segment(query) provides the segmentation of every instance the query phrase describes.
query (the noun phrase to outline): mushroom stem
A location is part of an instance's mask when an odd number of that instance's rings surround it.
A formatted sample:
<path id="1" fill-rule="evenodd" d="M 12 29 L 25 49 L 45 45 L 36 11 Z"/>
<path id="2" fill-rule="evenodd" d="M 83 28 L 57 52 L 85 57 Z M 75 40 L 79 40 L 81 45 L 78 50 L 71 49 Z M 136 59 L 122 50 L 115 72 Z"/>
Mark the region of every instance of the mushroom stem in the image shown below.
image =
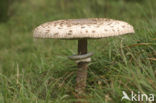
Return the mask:
<path id="1" fill-rule="evenodd" d="M 79 39 L 78 42 L 78 55 L 86 54 L 87 52 L 87 39 Z"/>
<path id="2" fill-rule="evenodd" d="M 85 90 L 86 86 L 87 74 L 88 66 L 88 62 L 79 62 L 78 64 L 78 68 L 76 82 L 76 89 L 75 87 L 77 94 L 77 98 L 79 99 L 83 99 L 84 97 Z M 87 52 L 87 39 L 82 39 L 78 40 L 78 55 L 86 54 Z"/>

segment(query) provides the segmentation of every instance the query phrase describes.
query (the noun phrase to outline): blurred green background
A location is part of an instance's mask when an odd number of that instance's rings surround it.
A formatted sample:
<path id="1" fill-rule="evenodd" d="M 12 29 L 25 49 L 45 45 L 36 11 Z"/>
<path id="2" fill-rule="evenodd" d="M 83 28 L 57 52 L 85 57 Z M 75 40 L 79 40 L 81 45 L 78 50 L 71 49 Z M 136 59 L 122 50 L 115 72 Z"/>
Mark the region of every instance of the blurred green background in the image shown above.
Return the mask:
<path id="1" fill-rule="evenodd" d="M 89 103 L 121 103 L 122 91 L 125 91 L 130 94 L 132 90 L 137 94 L 139 90 L 142 93 L 150 94 L 152 93 L 156 95 L 156 11 L 155 13 L 156 5 L 156 0 L 12 0 L 1 0 L 0 3 L 0 103 L 71 103 L 75 101 L 74 94 L 74 87 L 77 67 L 75 63 L 70 60 L 66 57 L 77 53 L 77 40 L 55 40 L 51 39 L 37 40 L 33 39 L 33 31 L 35 27 L 45 22 L 61 19 L 82 18 L 91 18 L 95 17 L 100 18 L 111 18 L 125 21 L 133 25 L 136 32 L 134 35 L 130 35 L 115 37 L 93 40 L 89 40 L 88 50 L 94 52 L 94 56 L 92 58 L 92 62 L 89 67 L 87 86 L 87 99 Z M 131 103 L 131 101 L 124 100 L 123 103 Z"/>

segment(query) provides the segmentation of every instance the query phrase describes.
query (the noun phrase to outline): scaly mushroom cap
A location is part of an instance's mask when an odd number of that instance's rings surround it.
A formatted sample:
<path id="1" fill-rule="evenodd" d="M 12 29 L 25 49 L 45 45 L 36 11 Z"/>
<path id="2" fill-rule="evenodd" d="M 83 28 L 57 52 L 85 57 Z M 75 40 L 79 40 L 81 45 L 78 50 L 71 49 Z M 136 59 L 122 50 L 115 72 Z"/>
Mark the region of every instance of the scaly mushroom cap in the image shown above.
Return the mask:
<path id="1" fill-rule="evenodd" d="M 69 39 L 88 38 L 100 38 L 112 36 L 116 36 L 130 33 L 134 33 L 135 32 L 132 26 L 125 22 L 117 20 L 102 18 L 92 18 L 88 19 L 78 19 L 60 20 L 54 21 L 45 23 L 37 27 L 34 31 L 34 37 L 37 38 L 52 38 Z"/>

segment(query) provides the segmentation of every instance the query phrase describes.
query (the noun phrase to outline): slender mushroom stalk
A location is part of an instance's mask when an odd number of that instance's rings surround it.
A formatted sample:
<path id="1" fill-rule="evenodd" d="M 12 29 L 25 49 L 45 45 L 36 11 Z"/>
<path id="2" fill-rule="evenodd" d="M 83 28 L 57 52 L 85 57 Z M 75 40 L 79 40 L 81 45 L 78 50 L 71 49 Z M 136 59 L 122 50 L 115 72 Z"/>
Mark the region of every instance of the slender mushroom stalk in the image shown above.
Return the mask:
<path id="1" fill-rule="evenodd" d="M 77 93 L 77 97 L 78 99 L 82 99 L 85 93 L 85 91 L 87 76 L 88 64 L 91 60 L 90 56 L 94 55 L 91 53 L 87 53 L 87 39 L 90 38 L 101 38 L 113 36 L 117 36 L 126 34 L 133 33 L 135 32 L 132 26 L 127 23 L 123 21 L 116 20 L 103 18 L 90 18 L 88 19 L 78 19 L 60 20 L 54 21 L 45 23 L 37 27 L 34 31 L 34 37 L 37 38 L 44 38 L 63 39 L 78 39 L 78 55 L 75 55 L 68 57 L 72 60 L 76 61 L 77 65 L 78 63 L 78 68 L 76 82 L 76 87 L 75 89 Z M 85 103 L 83 102 L 77 102 L 80 103 Z"/>
<path id="2" fill-rule="evenodd" d="M 76 81 L 76 86 L 75 90 L 76 94 L 75 96 L 77 97 L 78 101 L 78 103 L 86 103 L 85 99 L 84 101 L 85 97 L 85 92 L 87 77 L 88 68 L 88 64 L 91 60 L 90 56 L 94 55 L 92 54 L 94 53 L 87 53 L 87 38 L 83 38 L 85 39 L 79 39 L 78 42 L 78 55 L 74 55 L 69 57 L 69 59 L 74 60 L 75 60 L 78 66 Z"/>
<path id="3" fill-rule="evenodd" d="M 76 82 L 76 91 L 78 94 L 78 96 L 80 96 L 84 94 L 84 91 L 86 86 L 87 74 L 88 66 L 88 62 L 79 62 L 78 64 L 78 68 Z M 87 39 L 81 39 L 79 40 L 78 41 L 78 55 L 87 54 Z"/>

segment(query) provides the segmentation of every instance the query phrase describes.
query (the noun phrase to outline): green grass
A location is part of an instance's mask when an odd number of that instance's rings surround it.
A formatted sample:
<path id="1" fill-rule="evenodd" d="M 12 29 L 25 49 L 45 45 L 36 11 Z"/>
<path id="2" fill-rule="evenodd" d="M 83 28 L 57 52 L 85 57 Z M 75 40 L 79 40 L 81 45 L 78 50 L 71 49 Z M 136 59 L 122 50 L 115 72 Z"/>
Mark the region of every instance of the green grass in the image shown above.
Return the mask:
<path id="1" fill-rule="evenodd" d="M 89 51 L 94 52 L 94 56 L 92 57 L 92 61 L 89 66 L 87 85 L 86 89 L 88 101 L 90 103 L 121 103 L 122 92 L 123 90 L 129 93 L 132 91 L 150 94 L 152 93 L 156 95 L 156 22 L 156 0 L 144 0 L 140 2 L 133 1 L 125 2 L 125 0 L 73 0 L 24 0 L 20 2 L 15 2 L 10 6 L 11 14 L 12 15 L 8 21 L 4 23 L 0 23 L 0 103 L 71 103 L 75 101 L 74 94 L 74 87 L 77 69 L 76 64 L 66 57 L 77 53 L 77 40 L 55 40 L 51 39 L 41 40 L 34 40 L 32 36 L 32 32 L 35 27 L 44 22 L 61 19 L 76 18 L 99 17 L 105 17 L 127 21 L 135 27 L 136 34 L 130 35 L 115 37 L 93 40 L 89 40 L 88 47 Z M 123 103 L 132 103 L 128 101 L 123 101 Z"/>

